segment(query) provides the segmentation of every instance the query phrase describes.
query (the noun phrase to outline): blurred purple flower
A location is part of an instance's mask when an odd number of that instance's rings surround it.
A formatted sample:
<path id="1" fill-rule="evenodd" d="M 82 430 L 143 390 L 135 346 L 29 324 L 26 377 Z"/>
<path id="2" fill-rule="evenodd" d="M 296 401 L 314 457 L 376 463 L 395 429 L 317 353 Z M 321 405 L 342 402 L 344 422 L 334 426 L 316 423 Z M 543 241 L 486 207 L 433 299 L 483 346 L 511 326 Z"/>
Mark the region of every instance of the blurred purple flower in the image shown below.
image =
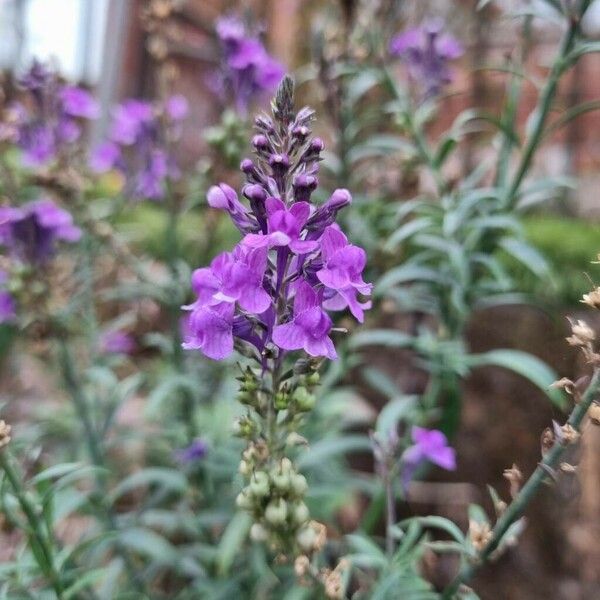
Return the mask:
<path id="1" fill-rule="evenodd" d="M 173 96 L 166 101 L 165 107 L 155 106 L 149 102 L 135 99 L 130 99 L 115 107 L 112 114 L 113 117 L 109 132 L 109 139 L 98 146 L 90 157 L 90 168 L 100 174 L 114 169 L 120 172 L 126 180 L 124 193 L 138 200 L 147 199 L 157 201 L 164 198 L 168 179 L 178 179 L 179 170 L 169 148 L 169 142 L 179 136 L 181 123 L 188 111 L 187 100 L 181 96 Z"/>
<path id="2" fill-rule="evenodd" d="M 0 269 L 0 324 L 12 321 L 16 316 L 16 309 L 14 299 L 12 296 L 4 287 L 8 279 L 8 275 L 5 270 Z"/>
<path id="3" fill-rule="evenodd" d="M 402 469 L 402 483 L 405 490 L 412 479 L 416 470 L 426 462 L 430 462 L 447 470 L 456 470 L 456 459 L 455 450 L 449 446 L 446 436 L 440 430 L 430 430 L 415 426 L 412 427 L 412 437 L 414 444 L 406 450 L 401 457 Z"/>
<path id="4" fill-rule="evenodd" d="M 177 461 L 183 464 L 187 464 L 195 462 L 205 457 L 209 448 L 207 442 L 201 438 L 197 438 L 187 447 L 175 451 L 174 455 Z"/>
<path id="5" fill-rule="evenodd" d="M 106 331 L 101 337 L 100 342 L 100 351 L 107 354 L 131 354 L 135 351 L 136 345 L 134 338 L 128 333 L 120 330 Z"/>
<path id="6" fill-rule="evenodd" d="M 33 264 L 42 264 L 51 258 L 54 254 L 56 241 L 75 242 L 81 238 L 81 230 L 73 224 L 73 218 L 69 212 L 59 207 L 49 198 L 30 202 L 18 207 L 0 207 L 0 243 L 9 249 L 14 256 L 23 261 Z"/>
<path id="7" fill-rule="evenodd" d="M 390 43 L 390 53 L 401 58 L 407 66 L 409 76 L 420 88 L 425 98 L 438 95 L 446 85 L 452 81 L 452 72 L 449 65 L 450 61 L 459 57 L 463 54 L 464 50 L 460 42 L 450 35 L 442 33 L 443 23 L 438 19 L 427 21 L 420 26 L 406 31 L 393 37 Z"/>
<path id="8" fill-rule="evenodd" d="M 18 81 L 28 96 L 11 107 L 15 118 L 16 134 L 15 139 L 23 154 L 23 162 L 29 166 L 44 166 L 69 150 L 74 142 L 80 138 L 82 130 L 82 121 L 96 119 L 100 112 L 98 103 L 88 91 L 75 86 L 61 84 L 57 74 L 41 63 L 34 62 L 27 73 Z"/>
<path id="9" fill-rule="evenodd" d="M 261 41 L 255 36 L 248 32 L 241 20 L 234 16 L 227 16 L 218 19 L 215 26 L 216 32 L 221 44 L 224 57 L 224 63 L 220 75 L 222 90 L 232 97 L 238 110 L 244 114 L 248 111 L 248 106 L 264 93 L 273 91 L 284 75 L 284 69 L 281 63 L 269 55 Z"/>

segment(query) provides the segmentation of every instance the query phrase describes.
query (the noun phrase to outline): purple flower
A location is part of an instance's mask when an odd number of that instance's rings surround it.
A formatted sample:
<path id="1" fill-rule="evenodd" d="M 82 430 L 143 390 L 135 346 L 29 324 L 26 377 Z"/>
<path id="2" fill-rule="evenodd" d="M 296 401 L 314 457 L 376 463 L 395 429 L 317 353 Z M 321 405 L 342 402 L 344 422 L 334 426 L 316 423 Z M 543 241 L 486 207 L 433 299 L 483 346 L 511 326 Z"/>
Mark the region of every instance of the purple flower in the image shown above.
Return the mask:
<path id="1" fill-rule="evenodd" d="M 101 336 L 100 345 L 101 352 L 108 354 L 132 354 L 136 347 L 134 338 L 127 332 L 118 330 L 114 331 L 108 331 Z"/>
<path id="2" fill-rule="evenodd" d="M 215 28 L 221 44 L 224 60 L 220 76 L 221 87 L 225 93 L 232 97 L 238 109 L 245 114 L 249 105 L 259 96 L 266 92 L 272 91 L 284 75 L 284 68 L 279 62 L 269 55 L 261 41 L 256 37 L 248 33 L 244 25 L 236 16 L 226 16 L 217 20 Z"/>
<path id="3" fill-rule="evenodd" d="M 73 145 L 81 137 L 82 121 L 96 119 L 99 115 L 99 105 L 89 92 L 79 87 L 62 84 L 57 75 L 41 63 L 35 61 L 29 71 L 20 79 L 19 83 L 29 97 L 23 102 L 17 102 L 12 107 L 16 120 L 16 133 L 15 140 L 23 153 L 23 162 L 29 166 L 44 166 L 71 150 Z"/>
<path id="4" fill-rule="evenodd" d="M 281 348 L 288 350 L 304 349 L 311 357 L 325 356 L 333 360 L 338 358 L 332 341 L 329 336 L 333 322 L 322 308 L 319 296 L 307 282 L 301 281 L 296 287 L 296 294 L 294 300 L 293 320 L 289 322 L 275 327 L 273 331 L 273 341 Z"/>
<path id="5" fill-rule="evenodd" d="M 174 455 L 177 461 L 183 464 L 193 463 L 205 457 L 208 451 L 208 445 L 206 441 L 200 438 L 197 438 L 187 447 L 175 451 Z"/>
<path id="6" fill-rule="evenodd" d="M 364 322 L 364 310 L 371 308 L 371 302 L 361 303 L 357 300 L 357 294 L 370 295 L 373 285 L 365 283 L 362 277 L 362 272 L 366 264 L 366 254 L 363 249 L 348 243 L 346 236 L 334 225 L 330 225 L 325 230 L 321 239 L 321 252 L 323 260 L 323 268 L 316 272 L 316 276 L 326 287 L 335 292 L 325 303 L 325 307 L 331 310 L 342 310 L 348 306 L 359 322 Z"/>
<path id="7" fill-rule="evenodd" d="M 430 462 L 447 470 L 456 470 L 456 459 L 455 450 L 449 446 L 446 436 L 440 431 L 436 430 L 430 430 L 415 426 L 412 427 L 412 437 L 414 445 L 408 448 L 403 454 L 401 459 L 402 465 L 402 480 L 404 488 L 406 489 L 416 470 L 424 463 Z"/>
<path id="8" fill-rule="evenodd" d="M 187 115 L 188 109 L 187 100 L 181 96 L 173 96 L 168 99 L 163 107 L 154 105 L 149 102 L 135 99 L 130 99 L 115 107 L 112 114 L 113 118 L 109 132 L 109 139 L 98 146 L 90 157 L 90 168 L 96 172 L 101 173 L 115 169 L 123 175 L 126 181 L 124 193 L 136 199 L 161 200 L 165 195 L 168 180 L 179 178 L 179 170 L 169 150 L 168 140 L 178 138 L 181 121 Z"/>
<path id="9" fill-rule="evenodd" d="M 207 197 L 208 204 L 212 207 L 219 210 L 227 211 L 237 228 L 243 233 L 257 229 L 256 221 L 252 219 L 249 212 L 240 202 L 234 189 L 223 183 L 218 186 L 213 186 L 208 190 Z"/>
<path id="10" fill-rule="evenodd" d="M 302 240 L 300 236 L 303 228 L 307 221 L 310 214 L 310 205 L 306 202 L 296 202 L 288 209 L 279 198 L 268 198 L 265 203 L 268 227 L 268 235 L 249 234 L 244 238 L 243 243 L 249 246 L 257 248 L 262 247 L 289 247 L 291 251 L 297 254 L 303 254 L 314 251 L 320 245 L 315 241 Z"/>
<path id="11" fill-rule="evenodd" d="M 183 349 L 194 350 L 201 350 L 206 356 L 215 360 L 223 360 L 232 354 L 234 346 L 233 334 L 234 304 L 226 302 L 210 306 L 204 306 L 196 308 L 191 312 L 188 327 L 188 335 L 183 344 Z"/>
<path id="12" fill-rule="evenodd" d="M 14 300 L 12 296 L 4 287 L 8 279 L 8 275 L 5 270 L 0 269 L 0 324 L 9 322 L 15 319 L 16 315 L 16 309 Z"/>
<path id="13" fill-rule="evenodd" d="M 81 88 L 74 86 L 64 86 L 60 92 L 64 112 L 68 115 L 74 117 L 78 117 L 86 119 L 95 119 L 99 117 L 100 113 L 99 105 L 89 92 Z"/>
<path id="14" fill-rule="evenodd" d="M 192 309 L 224 302 L 238 302 L 242 309 L 255 314 L 261 314 L 271 306 L 271 298 L 263 287 L 263 279 L 267 265 L 267 248 L 252 249 L 239 244 L 232 253 L 222 253 L 213 260 L 209 268 L 196 269 L 192 276 L 192 288 L 197 295 L 197 301 L 188 308 Z"/>
<path id="15" fill-rule="evenodd" d="M 311 139 L 310 125 L 314 112 L 306 107 L 294 115 L 292 106 L 281 106 L 282 98 L 291 96 L 278 93 L 273 110 L 274 120 L 264 114 L 256 118 L 253 142 L 257 160 L 244 159 L 240 165 L 247 178 L 240 196 L 226 184 L 211 187 L 206 196 L 211 207 L 228 212 L 244 239 L 232 251 L 219 254 L 208 267 L 195 270 L 191 281 L 196 300 L 183 308 L 190 311 L 189 328 L 184 348 L 201 350 L 208 357 L 220 359 L 232 353 L 236 340 L 239 350 L 252 352 L 265 370 L 272 359 L 280 364 L 288 352 L 302 350 L 311 356 L 337 357 L 331 337 L 332 321 L 326 310 L 339 310 L 348 307 L 361 321 L 370 302 L 359 303 L 358 294 L 369 294 L 372 286 L 361 279 L 367 256 L 363 250 L 349 243 L 344 234 L 333 224 L 339 210 L 352 201 L 348 190 L 336 190 L 329 200 L 320 207 L 311 206 L 310 198 L 318 183 L 317 176 L 323 143 L 319 138 Z M 234 42 L 241 33 L 235 21 L 224 21 L 221 36 Z M 285 154 L 274 150 L 284 148 Z"/>
<path id="16" fill-rule="evenodd" d="M 41 264 L 51 258 L 55 250 L 55 241 L 76 242 L 81 238 L 81 230 L 73 224 L 73 219 L 69 212 L 59 207 L 52 200 L 44 199 L 30 202 L 19 207 L 0 207 L 0 243 L 10 249 L 11 253 L 19 259 L 34 264 Z"/>
<path id="17" fill-rule="evenodd" d="M 444 86 L 452 81 L 452 73 L 448 63 L 462 55 L 464 50 L 461 44 L 450 35 L 442 33 L 443 25 L 440 20 L 429 20 L 418 28 L 410 29 L 392 38 L 390 45 L 390 53 L 399 57 L 406 63 L 410 78 L 422 89 L 424 97 L 430 97 L 438 95 Z"/>

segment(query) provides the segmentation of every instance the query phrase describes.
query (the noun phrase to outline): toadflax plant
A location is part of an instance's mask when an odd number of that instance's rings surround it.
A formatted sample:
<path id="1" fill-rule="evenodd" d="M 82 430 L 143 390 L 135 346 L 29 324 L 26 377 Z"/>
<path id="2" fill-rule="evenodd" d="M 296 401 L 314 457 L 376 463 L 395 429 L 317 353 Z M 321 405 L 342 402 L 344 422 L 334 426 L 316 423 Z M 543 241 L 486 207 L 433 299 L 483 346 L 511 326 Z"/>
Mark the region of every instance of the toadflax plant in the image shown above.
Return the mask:
<path id="1" fill-rule="evenodd" d="M 304 442 L 298 432 L 303 416 L 315 406 L 314 390 L 319 380 L 318 368 L 323 359 L 337 357 L 332 335 L 335 329 L 328 312 L 348 308 L 360 322 L 371 303 L 359 300 L 372 291 L 361 275 L 367 259 L 364 250 L 351 244 L 335 222 L 338 211 L 352 202 L 349 191 L 338 188 L 322 206 L 311 205 L 311 196 L 318 184 L 317 175 L 324 142 L 311 136 L 310 124 L 315 112 L 307 107 L 294 114 L 292 80 L 285 76 L 272 103 L 273 119 L 263 114 L 255 119 L 256 134 L 252 140 L 256 158 L 242 161 L 241 168 L 247 178 L 241 194 L 249 202 L 247 207 L 226 183 L 208 189 L 208 205 L 227 212 L 243 238 L 232 251 L 219 254 L 209 266 L 194 271 L 191 285 L 198 299 L 186 308 L 190 313 L 184 349 L 199 350 L 210 359 L 223 360 L 236 349 L 253 361 L 241 371 L 239 399 L 248 411 L 237 423 L 237 433 L 248 442 L 239 469 L 247 484 L 236 499 L 239 507 L 250 512 L 254 519 L 251 534 L 254 540 L 266 541 L 278 553 L 307 555 L 323 546 L 325 527 L 311 520 L 304 499 L 308 483 L 294 466 L 292 448 Z"/>

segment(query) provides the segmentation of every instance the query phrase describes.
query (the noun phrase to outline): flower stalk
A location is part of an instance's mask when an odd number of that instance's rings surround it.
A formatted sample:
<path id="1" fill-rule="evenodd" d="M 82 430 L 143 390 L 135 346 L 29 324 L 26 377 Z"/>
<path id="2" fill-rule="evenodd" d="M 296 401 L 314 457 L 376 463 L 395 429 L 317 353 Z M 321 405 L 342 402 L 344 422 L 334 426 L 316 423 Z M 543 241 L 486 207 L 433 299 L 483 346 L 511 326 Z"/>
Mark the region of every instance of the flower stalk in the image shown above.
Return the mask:
<path id="1" fill-rule="evenodd" d="M 464 584 L 468 583 L 476 573 L 489 559 L 502 542 L 504 537 L 510 526 L 522 516 L 528 505 L 537 494 L 542 484 L 547 481 L 551 472 L 559 466 L 562 457 L 568 446 L 568 442 L 562 438 L 557 438 L 550 450 L 546 453 L 541 462 L 517 495 L 498 520 L 491 533 L 491 538 L 479 552 L 474 560 L 464 566 L 452 582 L 447 586 L 442 595 L 442 599 L 447 600 L 454 598 Z M 598 399 L 600 392 L 600 369 L 595 369 L 591 380 L 579 403 L 575 405 L 567 421 L 567 425 L 580 432 L 582 423 L 593 402 Z"/>

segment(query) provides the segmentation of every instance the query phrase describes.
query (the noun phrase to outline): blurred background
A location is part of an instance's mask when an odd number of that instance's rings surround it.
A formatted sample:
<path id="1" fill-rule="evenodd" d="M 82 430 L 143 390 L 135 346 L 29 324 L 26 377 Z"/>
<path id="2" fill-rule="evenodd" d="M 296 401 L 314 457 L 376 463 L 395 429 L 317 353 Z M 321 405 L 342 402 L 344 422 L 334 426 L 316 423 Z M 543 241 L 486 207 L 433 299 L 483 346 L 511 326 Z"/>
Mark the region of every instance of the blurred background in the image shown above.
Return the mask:
<path id="1" fill-rule="evenodd" d="M 101 139 L 107 128 L 110 107 L 124 98 L 155 96 L 157 44 L 166 42 L 179 70 L 175 89 L 190 100 L 190 116 L 177 152 L 183 165 L 197 165 L 209 148 L 203 132 L 219 120 L 222 111 L 211 77 L 215 67 L 214 19 L 231 11 L 249 15 L 263 26 L 268 50 L 302 81 L 311 66 L 313 32 L 316 26 L 324 30 L 352 13 L 354 0 L 262 0 L 250 1 L 186 0 L 172 18 L 167 39 L 157 40 L 141 25 L 145 0 L 0 0 L 0 69 L 19 73 L 35 58 L 54 62 L 64 76 L 95 90 L 102 107 L 102 117 L 93 124 L 92 139 Z M 579 185 L 570 187 L 543 210 L 525 218 L 526 237 L 550 260 L 552 281 L 539 284 L 526 271 L 518 272 L 522 288 L 536 294 L 537 305 L 506 307 L 477 312 L 469 327 L 469 343 L 474 352 L 500 347 L 526 350 L 548 362 L 561 376 L 579 372 L 576 354 L 565 345 L 565 314 L 578 316 L 580 294 L 590 288 L 586 265 L 600 250 L 600 118 L 596 112 L 586 112 L 550 137 L 536 159 L 535 171 L 540 174 L 577 177 Z M 482 571 L 475 584 L 483 599 L 600 598 L 600 434 L 594 430 L 585 439 L 579 477 L 539 497 L 529 512 L 529 526 L 519 546 L 501 558 L 499 565 Z M 526 473 L 536 466 L 539 455 L 539 436 L 551 417 L 558 416 L 540 391 L 504 371 L 490 368 L 478 371 L 466 381 L 463 420 L 456 442 L 460 469 L 417 487 L 406 514 L 436 512 L 465 524 L 465 506 L 482 498 L 487 483 L 503 489 L 502 470 L 517 460 Z M 457 75 L 451 94 L 442 99 L 441 109 L 431 128 L 432 135 L 446 130 L 460 111 L 472 105 L 496 113 L 505 94 L 503 76 L 484 67 L 500 63 L 515 47 L 518 30 L 505 12 L 533 2 L 512 0 L 493 2 L 476 12 L 477 0 L 387 0 L 398 7 L 398 25 L 416 23 L 433 14 L 443 17 L 453 35 L 464 41 L 467 51 L 457 65 Z M 528 59 L 533 82 L 525 87 L 518 112 L 521 130 L 536 98 L 535 73 L 551 61 L 561 29 L 550 21 L 533 21 Z M 558 100 L 561 110 L 600 98 L 600 56 L 592 54 L 583 58 L 562 85 Z M 485 136 L 473 136 L 472 143 L 448 169 L 457 179 L 491 152 Z M 386 354 L 372 359 L 397 378 L 410 377 L 397 368 L 403 357 Z M 600 36 L 600 4 L 597 0 L 590 10 L 584 27 L 590 36 Z M 320 111 L 322 95 L 308 86 L 301 89 L 302 96 Z M 370 407 L 377 408 L 382 401 L 373 392 L 364 391 Z M 317 129 L 327 138 L 327 123 L 318 122 Z M 353 505 L 348 507 L 346 518 L 352 520 Z M 574 493 L 572 502 L 563 500 Z"/>

